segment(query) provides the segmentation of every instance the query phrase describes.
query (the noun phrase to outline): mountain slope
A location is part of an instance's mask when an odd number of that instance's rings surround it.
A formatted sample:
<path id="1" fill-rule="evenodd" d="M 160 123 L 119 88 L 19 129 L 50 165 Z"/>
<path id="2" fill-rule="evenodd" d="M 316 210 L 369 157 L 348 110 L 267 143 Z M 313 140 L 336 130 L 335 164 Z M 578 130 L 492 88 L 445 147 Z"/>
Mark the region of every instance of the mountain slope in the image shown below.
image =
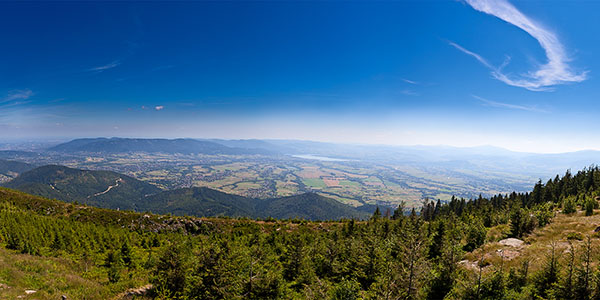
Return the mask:
<path id="1" fill-rule="evenodd" d="M 257 214 L 263 217 L 273 217 L 279 219 L 298 218 L 312 220 L 337 220 L 343 218 L 356 218 L 363 219 L 369 216 L 371 213 L 362 212 L 353 207 L 344 204 L 332 199 L 313 193 L 305 193 L 299 195 L 263 200 L 259 204 L 257 208 Z"/>
<path id="2" fill-rule="evenodd" d="M 203 187 L 198 187 L 194 188 L 185 188 L 167 191 L 147 197 L 144 201 L 144 206 L 140 209 L 162 214 L 169 213 L 177 215 L 187 215 L 200 217 L 219 216 L 227 216 L 236 217 L 240 216 L 251 217 L 255 216 L 255 200 L 241 196 L 234 195 Z"/>
<path id="3" fill-rule="evenodd" d="M 103 208 L 124 209 L 157 213 L 206 217 L 222 216 L 259 218 L 272 217 L 281 219 L 294 218 L 302 218 L 310 220 L 325 220 L 347 218 L 367 218 L 369 213 L 361 212 L 355 208 L 316 194 L 310 193 L 293 196 L 263 200 L 234 195 L 207 188 L 186 188 L 164 191 L 152 185 L 122 174 L 109 171 L 80 170 L 56 165 L 48 165 L 25 172 L 3 185 L 26 193 L 69 202 L 77 202 Z"/>
<path id="4" fill-rule="evenodd" d="M 136 152 L 159 153 L 164 153 L 173 154 L 177 153 L 186 154 L 228 154 L 232 155 L 239 154 L 261 154 L 266 153 L 266 150 L 233 148 L 210 141 L 203 141 L 192 139 L 145 139 L 123 138 L 88 138 L 84 139 L 77 139 L 49 148 L 48 151 L 62 152 L 67 153 L 87 152 L 109 154 Z"/>
<path id="5" fill-rule="evenodd" d="M 35 195 L 71 202 L 75 201 L 104 208 L 136 209 L 138 204 L 144 196 L 159 193 L 160 189 L 152 185 L 122 174 L 108 171 L 95 171 L 74 169 L 62 166 L 48 165 L 31 170 L 20 175 L 4 186 Z"/>
<path id="6" fill-rule="evenodd" d="M 312 193 L 307 193 L 293 196 L 269 199 L 255 199 L 229 194 L 203 187 L 186 188 L 163 192 L 146 198 L 143 202 L 145 206 L 139 208 L 156 213 L 171 213 L 177 215 L 186 215 L 204 217 L 222 216 L 260 218 L 272 217 L 279 219 L 298 218 L 310 220 L 336 220 L 344 218 L 366 218 L 371 214 L 362 212 L 353 207 L 341 203 L 335 200 Z"/>
<path id="7" fill-rule="evenodd" d="M 6 181 L 16 177 L 19 174 L 32 169 L 35 167 L 33 165 L 17 161 L 12 161 L 0 159 L 0 182 Z"/>

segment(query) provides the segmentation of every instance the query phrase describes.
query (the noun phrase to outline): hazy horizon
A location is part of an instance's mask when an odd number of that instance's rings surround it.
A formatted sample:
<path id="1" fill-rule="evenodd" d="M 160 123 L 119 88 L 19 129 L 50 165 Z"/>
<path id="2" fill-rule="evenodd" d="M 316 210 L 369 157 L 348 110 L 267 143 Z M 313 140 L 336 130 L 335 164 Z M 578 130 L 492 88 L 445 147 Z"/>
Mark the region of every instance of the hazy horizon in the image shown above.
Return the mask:
<path id="1" fill-rule="evenodd" d="M 262 141 L 289 141 L 312 142 L 340 145 L 355 146 L 378 147 L 412 147 L 416 148 L 421 147 L 446 148 L 467 149 L 479 149 L 484 150 L 487 148 L 510 151 L 511 152 L 525 154 L 562 154 L 578 152 L 593 151 L 600 151 L 596 149 L 583 149 L 570 151 L 556 152 L 547 152 L 521 151 L 499 146 L 484 144 L 468 146 L 463 146 L 444 144 L 394 144 L 372 143 L 348 142 L 335 142 L 328 140 L 297 139 L 293 138 L 234 138 L 212 137 L 204 137 L 200 136 L 196 137 L 180 136 L 167 137 L 161 136 L 78 136 L 74 137 L 31 137 L 9 138 L 0 138 L 0 150 L 2 150 L 2 144 L 11 145 L 17 145 L 29 142 L 34 143 L 55 144 L 67 142 L 78 139 L 88 139 L 105 138 L 109 139 L 113 138 L 124 139 L 185 139 L 208 140 L 227 140 L 231 141 L 240 140 L 245 140 L 249 141 L 253 140 Z"/>

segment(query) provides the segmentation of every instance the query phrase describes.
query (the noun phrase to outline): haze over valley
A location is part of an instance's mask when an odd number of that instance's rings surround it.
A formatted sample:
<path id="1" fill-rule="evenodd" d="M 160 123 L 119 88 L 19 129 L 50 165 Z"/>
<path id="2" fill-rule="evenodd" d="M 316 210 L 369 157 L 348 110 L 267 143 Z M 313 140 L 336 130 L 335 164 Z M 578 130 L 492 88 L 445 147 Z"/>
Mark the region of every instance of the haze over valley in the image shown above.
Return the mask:
<path id="1" fill-rule="evenodd" d="M 420 206 L 424 199 L 448 201 L 452 196 L 470 198 L 527 191 L 539 180 L 546 181 L 564 173 L 567 169 L 578 170 L 596 163 L 600 152 L 594 151 L 554 154 L 519 153 L 495 147 L 399 146 L 340 144 L 293 140 L 146 139 L 121 138 L 87 138 L 46 145 L 33 151 L 0 150 L 0 158 L 6 161 L 1 180 L 6 182 L 34 166 L 54 164 L 81 169 L 114 171 L 148 183 L 161 190 L 196 187 L 205 187 L 240 196 L 263 199 L 290 196 L 313 192 L 351 206 L 376 205 L 394 208 L 404 201 L 407 208 Z M 3 148 L 22 149 L 26 144 L 6 144 Z M 116 188 L 111 195 L 120 193 Z M 19 165 L 26 162 L 30 167 Z"/>
<path id="2" fill-rule="evenodd" d="M 108 300 L 595 300 L 600 299 L 600 78 L 600 17 L 600 1 L 450 0 L 354 1 L 62 1 L 0 1 L 0 291 L 0 300 Z"/>

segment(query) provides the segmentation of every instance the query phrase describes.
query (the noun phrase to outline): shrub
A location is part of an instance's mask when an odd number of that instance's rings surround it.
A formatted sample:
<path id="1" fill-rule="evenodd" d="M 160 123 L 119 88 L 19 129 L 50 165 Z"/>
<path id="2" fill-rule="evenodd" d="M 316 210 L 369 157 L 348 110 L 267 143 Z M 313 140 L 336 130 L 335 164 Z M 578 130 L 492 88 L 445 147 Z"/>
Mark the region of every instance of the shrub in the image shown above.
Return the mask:
<path id="1" fill-rule="evenodd" d="M 587 216 L 591 216 L 594 214 L 594 210 L 595 202 L 594 200 L 590 198 L 591 199 L 586 199 L 585 204 L 585 215 Z"/>
<path id="2" fill-rule="evenodd" d="M 568 234 L 567 237 L 568 240 L 575 240 L 582 241 L 583 239 L 583 235 L 581 233 L 577 232 L 572 232 Z"/>
<path id="3" fill-rule="evenodd" d="M 576 204 L 574 199 L 572 198 L 574 197 L 568 197 L 563 200 L 563 213 L 566 214 L 571 214 L 576 212 L 577 210 Z"/>

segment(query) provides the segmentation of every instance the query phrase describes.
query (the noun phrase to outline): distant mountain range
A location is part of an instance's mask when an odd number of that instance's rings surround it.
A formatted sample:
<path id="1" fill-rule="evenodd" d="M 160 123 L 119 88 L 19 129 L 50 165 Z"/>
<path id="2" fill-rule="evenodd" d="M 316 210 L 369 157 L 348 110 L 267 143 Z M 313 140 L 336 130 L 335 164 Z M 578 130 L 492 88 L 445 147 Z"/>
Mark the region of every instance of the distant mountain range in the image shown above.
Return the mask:
<path id="1" fill-rule="evenodd" d="M 83 138 L 77 139 L 48 148 L 47 151 L 69 154 L 82 152 L 106 154 L 141 152 L 174 154 L 251 155 L 255 154 L 268 155 L 282 155 L 308 154 L 355 160 L 390 161 L 396 162 L 424 164 L 431 163 L 441 163 L 468 164 L 481 168 L 491 168 L 506 171 L 537 173 L 539 169 L 548 170 L 541 173 L 551 173 L 562 172 L 566 169 L 579 169 L 600 161 L 600 151 L 582 151 L 554 154 L 548 154 L 516 152 L 493 146 L 466 147 L 438 146 L 405 146 L 342 144 L 297 140 L 264 140 L 254 139 L 236 140 L 214 139 L 153 139 L 131 138 Z M 31 152 L 15 151 L 0 151 L 0 158 L 11 158 L 28 155 L 32 156 L 40 154 Z"/>
<path id="2" fill-rule="evenodd" d="M 67 153 L 74 153 L 83 152 L 109 154 L 140 152 L 154 153 L 181 154 L 225 154 L 229 155 L 254 154 L 273 154 L 273 152 L 263 148 L 250 148 L 246 147 L 242 148 L 232 147 L 226 146 L 222 144 L 206 140 L 186 139 L 149 139 L 127 138 L 86 138 L 84 139 L 77 139 L 51 147 L 48 151 Z"/>
<path id="3" fill-rule="evenodd" d="M 3 186 L 31 194 L 71 202 L 75 202 L 103 208 L 136 210 L 164 214 L 186 215 L 202 217 L 221 216 L 260 218 L 271 217 L 280 219 L 295 218 L 302 218 L 310 220 L 332 220 L 344 218 L 367 218 L 369 213 L 341 203 L 335 200 L 312 193 L 269 199 L 256 199 L 225 193 L 207 188 L 186 188 L 164 191 L 152 185 L 125 175 L 109 171 L 80 170 L 56 165 L 48 165 L 24 172 Z"/>

